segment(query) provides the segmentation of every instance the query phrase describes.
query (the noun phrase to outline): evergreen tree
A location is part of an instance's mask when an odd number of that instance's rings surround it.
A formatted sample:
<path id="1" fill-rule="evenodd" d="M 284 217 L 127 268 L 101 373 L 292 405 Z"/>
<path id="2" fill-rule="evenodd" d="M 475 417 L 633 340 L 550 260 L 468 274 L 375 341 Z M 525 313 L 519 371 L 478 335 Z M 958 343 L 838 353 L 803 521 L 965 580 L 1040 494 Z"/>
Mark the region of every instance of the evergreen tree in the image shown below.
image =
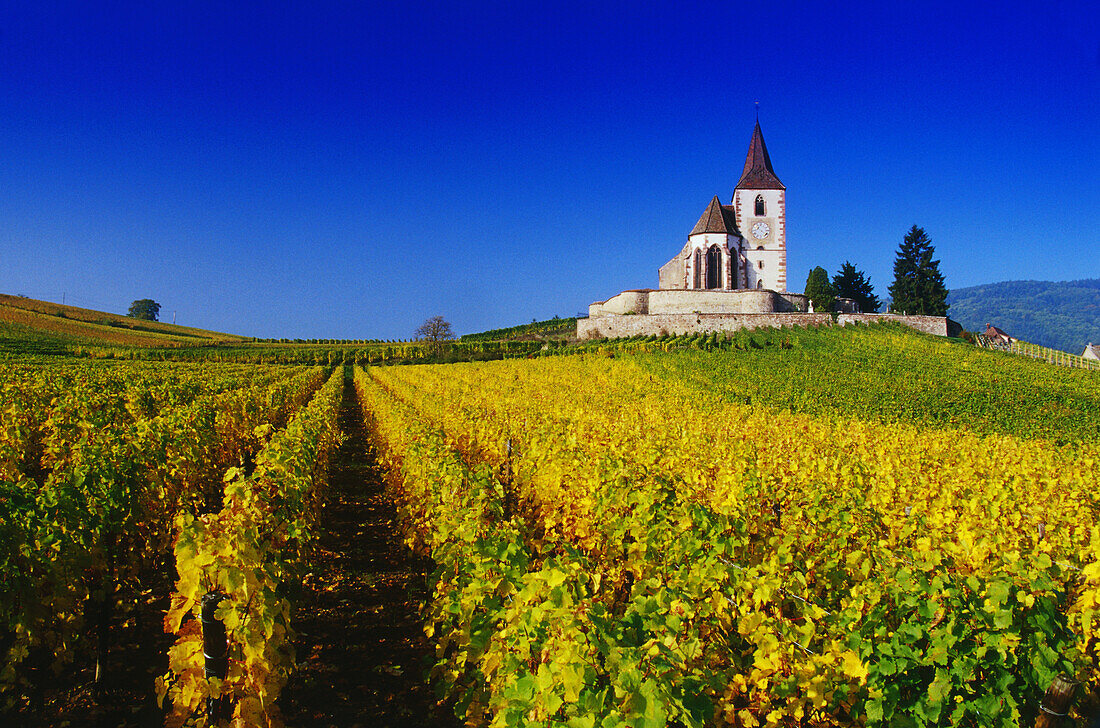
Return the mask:
<path id="1" fill-rule="evenodd" d="M 856 301 L 861 312 L 868 313 L 876 312 L 881 304 L 880 299 L 874 294 L 873 287 L 869 279 L 850 262 L 845 261 L 840 270 L 832 279 L 832 285 L 838 297 L 848 298 Z"/>
<path id="2" fill-rule="evenodd" d="M 810 271 L 805 285 L 805 294 L 813 304 L 814 311 L 819 313 L 831 311 L 835 303 L 836 294 L 830 281 L 826 270 L 819 266 Z"/>
<path id="3" fill-rule="evenodd" d="M 892 300 L 891 311 L 898 313 L 945 316 L 948 306 L 946 300 L 948 293 L 943 276 L 939 269 L 939 261 L 931 259 L 935 250 L 923 228 L 913 225 L 897 251 L 894 267 L 895 281 L 888 289 Z"/>

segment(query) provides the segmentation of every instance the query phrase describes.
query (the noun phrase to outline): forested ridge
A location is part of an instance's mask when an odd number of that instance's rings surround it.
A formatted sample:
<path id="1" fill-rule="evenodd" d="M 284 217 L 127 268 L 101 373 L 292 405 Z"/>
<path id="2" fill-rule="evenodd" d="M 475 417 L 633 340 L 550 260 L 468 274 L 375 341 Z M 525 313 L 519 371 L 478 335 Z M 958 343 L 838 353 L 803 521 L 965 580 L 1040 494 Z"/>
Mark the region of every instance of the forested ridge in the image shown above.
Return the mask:
<path id="1" fill-rule="evenodd" d="M 952 290 L 948 298 L 949 307 L 948 315 L 971 331 L 982 331 L 987 324 L 993 324 L 1017 338 L 1036 344 L 1080 355 L 1088 342 L 1100 343 L 1100 278 L 1060 282 L 1038 281 L 1008 281 Z"/>

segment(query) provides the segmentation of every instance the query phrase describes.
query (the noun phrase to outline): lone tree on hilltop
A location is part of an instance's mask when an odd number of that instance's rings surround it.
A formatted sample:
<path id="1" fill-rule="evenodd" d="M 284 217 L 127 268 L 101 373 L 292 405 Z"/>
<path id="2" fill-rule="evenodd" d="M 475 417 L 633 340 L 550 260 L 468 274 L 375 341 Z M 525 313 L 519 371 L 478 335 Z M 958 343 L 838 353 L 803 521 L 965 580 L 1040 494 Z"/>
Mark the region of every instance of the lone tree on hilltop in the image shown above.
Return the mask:
<path id="1" fill-rule="evenodd" d="M 894 267 L 895 282 L 888 288 L 892 301 L 891 308 L 892 312 L 924 315 L 945 316 L 948 308 L 946 301 L 948 293 L 943 276 L 939 269 L 939 260 L 933 260 L 934 248 L 923 228 L 913 225 L 897 251 Z"/>
<path id="2" fill-rule="evenodd" d="M 433 352 L 439 352 L 445 343 L 453 340 L 454 336 L 451 325 L 441 316 L 436 315 L 426 320 L 414 333 L 414 337 L 419 341 L 426 342 Z"/>
<path id="3" fill-rule="evenodd" d="M 814 311 L 818 313 L 832 311 L 837 294 L 829 280 L 827 271 L 822 267 L 818 266 L 811 270 L 806 281 L 805 292 L 806 297 L 811 301 Z"/>
<path id="4" fill-rule="evenodd" d="M 151 299 L 140 299 L 132 302 L 127 315 L 129 317 L 150 321 L 157 321 L 161 305 Z"/>
<path id="5" fill-rule="evenodd" d="M 840 270 L 832 279 L 832 286 L 837 296 L 851 299 L 857 302 L 860 311 L 866 313 L 872 313 L 877 311 L 881 304 L 880 300 L 874 293 L 872 284 L 862 271 L 857 270 L 854 265 L 846 260 Z"/>

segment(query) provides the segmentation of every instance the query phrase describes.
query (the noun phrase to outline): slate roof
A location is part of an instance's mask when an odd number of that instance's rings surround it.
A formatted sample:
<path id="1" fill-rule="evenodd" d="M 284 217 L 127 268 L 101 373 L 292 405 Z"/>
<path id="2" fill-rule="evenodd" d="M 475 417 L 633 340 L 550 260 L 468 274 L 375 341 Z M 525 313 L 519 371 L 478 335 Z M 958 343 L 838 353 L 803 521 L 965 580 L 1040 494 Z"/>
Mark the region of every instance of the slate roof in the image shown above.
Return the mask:
<path id="1" fill-rule="evenodd" d="M 782 190 L 786 187 L 781 183 L 775 174 L 765 145 L 760 126 L 758 120 L 754 128 L 750 145 L 741 179 L 736 186 L 737 189 L 777 189 Z"/>
<path id="2" fill-rule="evenodd" d="M 712 200 L 688 236 L 705 233 L 720 233 L 740 236 L 733 206 L 722 205 L 717 194 Z"/>

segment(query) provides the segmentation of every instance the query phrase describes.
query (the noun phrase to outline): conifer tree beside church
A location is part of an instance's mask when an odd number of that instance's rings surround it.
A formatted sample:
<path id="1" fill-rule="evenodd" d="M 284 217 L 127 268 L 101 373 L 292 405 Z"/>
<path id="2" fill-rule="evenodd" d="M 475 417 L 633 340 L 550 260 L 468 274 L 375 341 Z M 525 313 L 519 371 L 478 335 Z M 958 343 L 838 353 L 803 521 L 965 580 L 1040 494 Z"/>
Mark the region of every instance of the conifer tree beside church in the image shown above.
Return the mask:
<path id="1" fill-rule="evenodd" d="M 841 268 L 832 280 L 833 289 L 838 297 L 851 299 L 857 302 L 860 311 L 864 313 L 872 313 L 877 311 L 881 304 L 880 299 L 874 294 L 873 287 L 869 279 L 850 262 L 845 261 Z"/>
<path id="2" fill-rule="evenodd" d="M 812 303 L 814 311 L 820 313 L 832 311 L 836 300 L 836 292 L 830 282 L 827 271 L 822 267 L 818 266 L 811 270 L 808 276 L 805 287 L 804 294 Z"/>
<path id="3" fill-rule="evenodd" d="M 894 313 L 945 316 L 948 308 L 946 301 L 948 293 L 943 276 L 939 269 L 939 260 L 933 260 L 934 248 L 923 228 L 913 225 L 897 251 L 894 267 L 895 282 L 888 289 L 892 300 L 891 309 Z"/>

